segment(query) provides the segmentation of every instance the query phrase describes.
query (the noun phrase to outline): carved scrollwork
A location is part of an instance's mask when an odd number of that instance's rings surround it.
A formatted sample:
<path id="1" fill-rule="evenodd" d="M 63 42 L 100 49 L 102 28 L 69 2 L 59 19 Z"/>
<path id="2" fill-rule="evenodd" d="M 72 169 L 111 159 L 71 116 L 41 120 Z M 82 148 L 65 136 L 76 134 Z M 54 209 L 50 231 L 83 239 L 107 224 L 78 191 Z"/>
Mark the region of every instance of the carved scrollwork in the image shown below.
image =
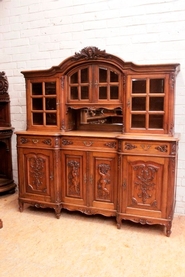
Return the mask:
<path id="1" fill-rule="evenodd" d="M 168 148 L 168 146 L 166 145 L 160 145 L 156 147 L 155 148 L 155 149 L 161 152 L 167 152 Z"/>
<path id="2" fill-rule="evenodd" d="M 88 47 L 83 48 L 78 54 L 77 51 L 73 57 L 73 59 L 77 60 L 80 59 L 96 59 L 100 57 L 106 58 L 110 58 L 112 56 L 105 53 L 107 52 L 105 50 L 101 50 L 96 47 L 92 46 L 88 46 Z"/>
<path id="3" fill-rule="evenodd" d="M 104 145 L 110 148 L 116 148 L 116 144 L 117 146 L 116 142 L 108 142 L 110 143 L 105 143 Z"/>
<path id="4" fill-rule="evenodd" d="M 176 153 L 177 146 L 176 143 L 174 143 L 172 144 L 171 153 L 173 155 L 177 154 Z"/>
<path id="5" fill-rule="evenodd" d="M 46 139 L 42 141 L 43 143 L 47 145 L 51 145 L 51 139 Z"/>
<path id="6" fill-rule="evenodd" d="M 23 144 L 25 144 L 29 142 L 30 141 L 26 138 L 22 137 L 20 139 L 20 143 Z"/>
<path id="7" fill-rule="evenodd" d="M 0 72 L 0 95 L 7 94 L 8 92 L 8 88 L 9 86 L 7 76 L 6 76 L 4 71 Z"/>
<path id="8" fill-rule="evenodd" d="M 74 143 L 71 141 L 63 139 L 62 141 L 62 145 L 72 145 Z"/>
<path id="9" fill-rule="evenodd" d="M 139 223 L 143 225 L 147 224 L 152 225 L 153 223 L 153 222 L 143 218 L 139 219 L 134 218 L 130 220 L 136 223 Z"/>
<path id="10" fill-rule="evenodd" d="M 127 150 L 131 150 L 136 148 L 138 147 L 130 143 L 125 143 L 125 149 Z"/>

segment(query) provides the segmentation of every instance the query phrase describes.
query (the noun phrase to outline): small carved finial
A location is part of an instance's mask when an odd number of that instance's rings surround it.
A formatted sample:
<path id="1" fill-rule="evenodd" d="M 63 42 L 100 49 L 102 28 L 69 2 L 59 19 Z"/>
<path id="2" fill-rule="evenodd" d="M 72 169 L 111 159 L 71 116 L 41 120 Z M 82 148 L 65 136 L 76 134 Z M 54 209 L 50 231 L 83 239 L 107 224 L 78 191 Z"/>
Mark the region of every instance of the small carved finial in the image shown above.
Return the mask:
<path id="1" fill-rule="evenodd" d="M 0 73 L 0 94 L 6 94 L 8 91 L 8 80 L 4 71 L 3 71 L 1 72 Z"/>
<path id="2" fill-rule="evenodd" d="M 92 46 L 88 46 L 88 47 L 83 48 L 78 54 L 77 51 L 73 57 L 75 59 L 79 59 L 83 58 L 88 59 L 95 59 L 99 57 L 103 57 L 106 58 L 110 56 L 106 54 L 105 50 L 101 50 L 96 47 Z"/>

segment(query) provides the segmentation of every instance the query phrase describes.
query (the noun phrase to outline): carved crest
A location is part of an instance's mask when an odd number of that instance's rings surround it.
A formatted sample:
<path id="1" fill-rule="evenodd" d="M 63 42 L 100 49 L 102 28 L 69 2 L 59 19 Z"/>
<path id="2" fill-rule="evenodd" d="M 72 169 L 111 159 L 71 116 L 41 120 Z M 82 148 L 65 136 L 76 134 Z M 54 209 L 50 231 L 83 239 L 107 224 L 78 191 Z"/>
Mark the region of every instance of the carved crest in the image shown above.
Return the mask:
<path id="1" fill-rule="evenodd" d="M 74 56 L 73 57 L 73 58 L 78 60 L 79 59 L 97 59 L 99 57 L 107 58 L 109 57 L 110 59 L 110 55 L 106 54 L 106 51 L 105 50 L 101 50 L 96 47 L 93 46 L 89 46 L 84 48 L 78 53 L 76 52 Z"/>
<path id="2" fill-rule="evenodd" d="M 4 71 L 0 72 L 0 94 L 6 94 L 8 91 L 8 85 L 9 87 L 7 76 L 6 76 Z"/>

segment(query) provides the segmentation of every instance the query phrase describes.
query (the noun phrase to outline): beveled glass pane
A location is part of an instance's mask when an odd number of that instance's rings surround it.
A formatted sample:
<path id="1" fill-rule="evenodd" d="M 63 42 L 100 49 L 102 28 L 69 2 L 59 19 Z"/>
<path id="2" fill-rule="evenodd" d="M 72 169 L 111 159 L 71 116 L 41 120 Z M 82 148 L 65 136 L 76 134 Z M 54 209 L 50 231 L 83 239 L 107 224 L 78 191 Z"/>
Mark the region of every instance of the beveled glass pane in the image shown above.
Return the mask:
<path id="1" fill-rule="evenodd" d="M 164 111 L 164 98 L 162 97 L 150 97 L 149 100 L 149 110 L 152 111 Z"/>
<path id="2" fill-rule="evenodd" d="M 132 80 L 132 93 L 146 93 L 146 80 Z"/>
<path id="3" fill-rule="evenodd" d="M 45 101 L 45 109 L 48 110 L 56 110 L 56 98 L 46 98 Z"/>
<path id="4" fill-rule="evenodd" d="M 118 86 L 110 86 L 110 99 L 118 99 Z"/>
<path id="5" fill-rule="evenodd" d="M 145 115 L 143 114 L 132 114 L 131 127 L 132 128 L 145 128 L 146 121 L 145 119 Z"/>
<path id="6" fill-rule="evenodd" d="M 163 129 L 163 120 L 164 116 L 162 115 L 149 115 L 149 128 L 159 129 Z"/>
<path id="7" fill-rule="evenodd" d="M 107 87 L 99 87 L 99 99 L 107 99 Z"/>
<path id="8" fill-rule="evenodd" d="M 164 79 L 150 79 L 150 93 L 164 93 Z"/>
<path id="9" fill-rule="evenodd" d="M 81 86 L 81 99 L 89 99 L 89 90 L 88 86 Z"/>
<path id="10" fill-rule="evenodd" d="M 76 85 L 75 87 L 71 87 L 71 98 L 70 96 L 71 100 L 75 100 L 78 99 L 78 88 Z"/>
<path id="11" fill-rule="evenodd" d="M 133 97 L 132 100 L 132 111 L 145 111 L 146 109 L 146 98 L 144 97 Z"/>
<path id="12" fill-rule="evenodd" d="M 51 95 L 56 94 L 56 82 L 46 82 L 45 85 L 45 95 Z"/>
<path id="13" fill-rule="evenodd" d="M 75 72 L 71 77 L 70 79 L 70 83 L 73 84 L 78 83 L 78 72 Z"/>
<path id="14" fill-rule="evenodd" d="M 110 71 L 110 82 L 118 82 L 118 74 L 112 71 Z"/>
<path id="15" fill-rule="evenodd" d="M 32 98 L 32 109 L 35 110 L 43 110 L 43 98 Z"/>
<path id="16" fill-rule="evenodd" d="M 88 74 L 88 68 L 84 68 L 86 69 L 82 69 L 81 72 L 81 83 L 87 83 L 89 81 Z"/>
<path id="17" fill-rule="evenodd" d="M 46 113 L 46 125 L 56 125 L 57 121 L 56 120 L 56 113 Z"/>
<path id="18" fill-rule="evenodd" d="M 43 113 L 33 113 L 32 116 L 33 121 L 33 125 L 43 125 Z"/>
<path id="19" fill-rule="evenodd" d="M 105 69 L 99 68 L 99 81 L 100 83 L 105 82 L 107 82 L 107 69 Z"/>
<path id="20" fill-rule="evenodd" d="M 41 82 L 39 83 L 32 83 L 32 95 L 42 95 L 43 94 L 42 87 L 42 83 Z"/>

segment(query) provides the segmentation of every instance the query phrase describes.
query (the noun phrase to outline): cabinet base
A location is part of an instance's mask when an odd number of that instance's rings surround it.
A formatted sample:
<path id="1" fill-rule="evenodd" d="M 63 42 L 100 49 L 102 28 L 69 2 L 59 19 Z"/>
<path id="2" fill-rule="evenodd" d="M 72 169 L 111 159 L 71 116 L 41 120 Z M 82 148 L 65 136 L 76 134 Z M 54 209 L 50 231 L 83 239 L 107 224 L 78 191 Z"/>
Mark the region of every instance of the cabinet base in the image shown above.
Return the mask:
<path id="1" fill-rule="evenodd" d="M 22 212 L 23 212 L 24 208 L 24 204 L 26 203 L 37 208 L 51 208 L 55 210 L 55 214 L 57 219 L 61 218 L 60 217 L 62 206 L 61 204 L 57 204 L 44 202 L 45 203 L 40 202 L 36 202 L 31 200 L 26 200 L 26 201 L 19 198 L 19 211 Z"/>
<path id="2" fill-rule="evenodd" d="M 13 180 L 8 179 L 4 178 L 0 178 L 0 193 L 4 193 L 6 192 L 10 193 L 14 193 L 16 188 L 16 185 Z"/>
<path id="3" fill-rule="evenodd" d="M 117 221 L 117 228 L 120 229 L 122 224 L 122 220 L 129 220 L 135 223 L 139 223 L 143 225 L 147 224 L 150 225 L 164 225 L 164 232 L 167 237 L 170 237 L 171 234 L 172 220 L 161 219 L 151 218 L 147 218 L 139 217 L 131 215 L 117 215 L 116 219 Z"/>

